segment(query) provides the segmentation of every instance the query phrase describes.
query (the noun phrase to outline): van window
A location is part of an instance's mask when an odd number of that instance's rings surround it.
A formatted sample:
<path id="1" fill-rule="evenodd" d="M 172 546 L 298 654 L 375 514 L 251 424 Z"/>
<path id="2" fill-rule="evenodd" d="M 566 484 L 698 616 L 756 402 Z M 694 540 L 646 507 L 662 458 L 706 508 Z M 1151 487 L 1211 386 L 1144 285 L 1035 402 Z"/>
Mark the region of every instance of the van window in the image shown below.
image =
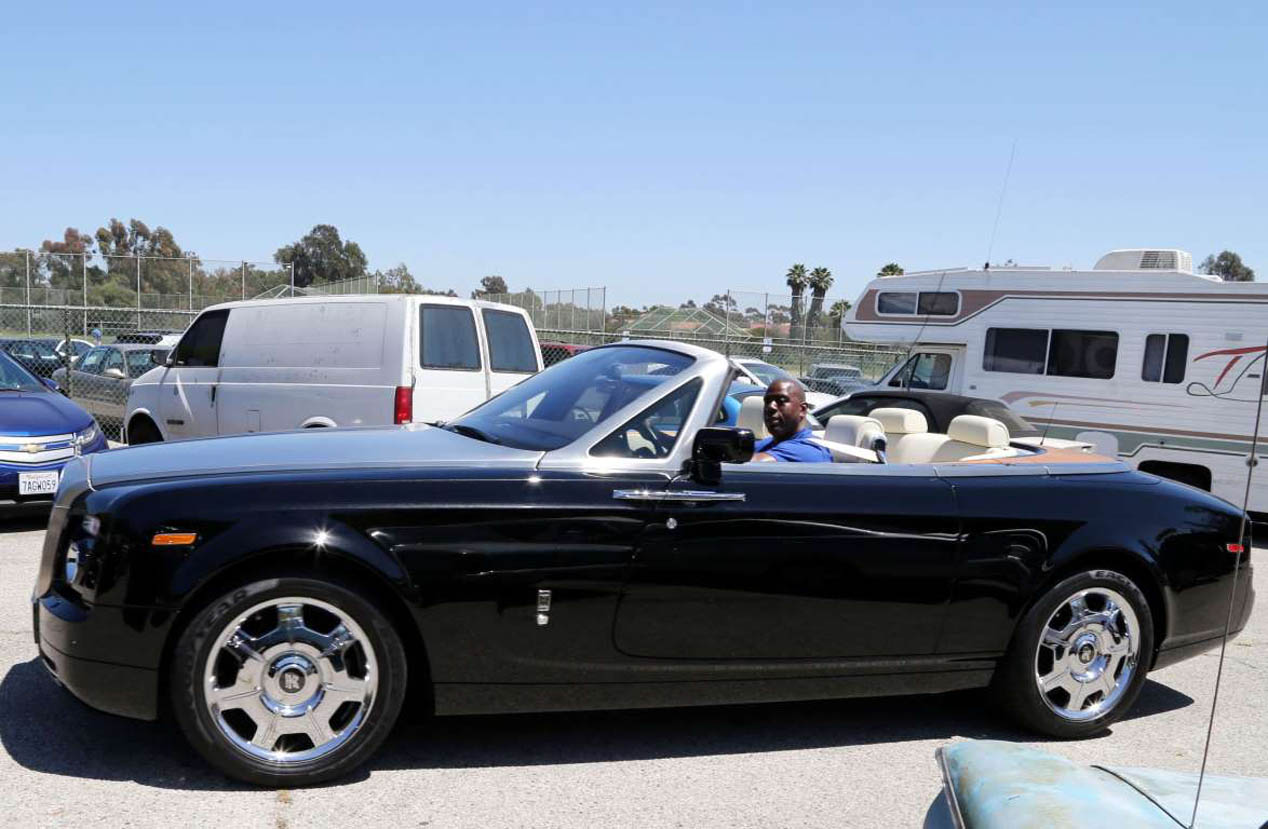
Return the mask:
<path id="1" fill-rule="evenodd" d="M 1146 346 L 1142 369 L 1142 379 L 1149 382 L 1181 383 L 1185 375 L 1189 342 L 1188 334 L 1150 334 L 1146 340 Z"/>
<path id="2" fill-rule="evenodd" d="M 1029 374 L 1044 374 L 1049 332 L 1043 329 L 1024 329 L 990 328 L 987 332 L 983 363 L 983 370 Z"/>
<path id="3" fill-rule="evenodd" d="M 470 309 L 462 306 L 423 305 L 420 310 L 421 327 L 420 340 L 420 364 L 426 368 L 477 370 L 481 368 L 480 354 L 474 318 Z"/>
<path id="4" fill-rule="evenodd" d="M 196 320 L 185 333 L 177 347 L 174 359 L 174 365 L 193 367 L 214 367 L 218 365 L 222 341 L 229 310 L 220 310 L 205 313 Z"/>
<path id="5" fill-rule="evenodd" d="M 1112 378 L 1115 372 L 1118 342 L 1117 332 L 1097 331 L 1053 330 L 1048 354 L 1047 375 L 1054 376 L 1102 379 Z"/>
<path id="6" fill-rule="evenodd" d="M 959 295 L 954 292 L 921 292 L 919 296 L 918 313 L 922 315 L 934 315 L 953 316 L 959 311 Z"/>
<path id="7" fill-rule="evenodd" d="M 912 314 L 916 312 L 917 298 L 916 293 L 903 293 L 885 292 L 879 294 L 877 300 L 877 312 L 883 314 Z"/>
<path id="8" fill-rule="evenodd" d="M 532 340 L 523 316 L 513 312 L 484 309 L 482 314 L 489 344 L 491 370 L 496 371 L 519 372 L 536 372 L 537 362 Z"/>

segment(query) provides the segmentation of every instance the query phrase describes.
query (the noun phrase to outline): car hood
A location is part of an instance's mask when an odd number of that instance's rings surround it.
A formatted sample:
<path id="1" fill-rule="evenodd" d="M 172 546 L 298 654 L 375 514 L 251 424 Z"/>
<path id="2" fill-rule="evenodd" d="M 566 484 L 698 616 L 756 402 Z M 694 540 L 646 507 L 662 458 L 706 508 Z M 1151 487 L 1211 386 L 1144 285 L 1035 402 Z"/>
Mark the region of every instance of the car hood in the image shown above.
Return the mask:
<path id="1" fill-rule="evenodd" d="M 89 479 L 93 487 L 163 478 L 182 478 L 249 472 L 313 471 L 339 469 L 459 466 L 535 468 L 543 453 L 499 446 L 420 424 L 402 426 L 347 429 L 314 429 L 277 433 L 262 433 L 149 444 L 90 456 Z"/>
<path id="2" fill-rule="evenodd" d="M 81 407 L 60 394 L 51 392 L 0 392 L 0 434 L 26 436 L 68 434 L 87 428 L 92 422 L 91 416 Z"/>

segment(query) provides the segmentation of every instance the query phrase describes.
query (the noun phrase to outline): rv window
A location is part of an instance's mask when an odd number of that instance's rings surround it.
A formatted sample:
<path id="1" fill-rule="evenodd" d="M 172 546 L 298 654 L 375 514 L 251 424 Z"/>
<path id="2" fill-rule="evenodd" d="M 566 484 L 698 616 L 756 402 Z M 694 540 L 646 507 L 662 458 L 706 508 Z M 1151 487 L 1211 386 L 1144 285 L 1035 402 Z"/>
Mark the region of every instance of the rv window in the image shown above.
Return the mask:
<path id="1" fill-rule="evenodd" d="M 1145 352 L 1142 368 L 1142 379 L 1149 382 L 1157 382 L 1161 379 L 1163 362 L 1166 345 L 1166 336 L 1161 334 L 1152 334 L 1147 336 Z"/>
<path id="2" fill-rule="evenodd" d="M 920 292 L 918 313 L 922 315 L 932 315 L 953 316 L 959 311 L 959 295 L 954 292 Z"/>
<path id="3" fill-rule="evenodd" d="M 1114 332 L 1094 331 L 1053 330 L 1047 364 L 1047 375 L 1054 376 L 1102 379 L 1112 378 L 1115 370 L 1118 342 L 1118 334 Z"/>
<path id="4" fill-rule="evenodd" d="M 991 371 L 1031 374 L 1043 374 L 1047 349 L 1049 331 L 1041 329 L 1020 329 L 992 328 L 987 331 L 983 365 L 984 370 Z"/>
<path id="5" fill-rule="evenodd" d="M 1163 375 L 1163 383 L 1179 383 L 1183 381 L 1186 369 L 1189 344 L 1189 336 L 1184 334 L 1170 334 L 1168 338 L 1168 344 Z"/>
<path id="6" fill-rule="evenodd" d="M 536 354 L 524 317 L 519 313 L 486 309 L 482 313 L 489 342 L 491 368 L 495 371 L 522 372 L 535 372 L 537 368 Z"/>
<path id="7" fill-rule="evenodd" d="M 420 358 L 421 366 L 427 368 L 477 370 L 481 367 L 480 354 L 473 314 L 470 309 L 462 306 L 426 305 L 421 307 L 421 347 Z"/>
<path id="8" fill-rule="evenodd" d="M 917 293 L 891 293 L 887 292 L 878 294 L 877 303 L 877 312 L 883 314 L 899 314 L 910 315 L 915 313 L 917 304 Z"/>

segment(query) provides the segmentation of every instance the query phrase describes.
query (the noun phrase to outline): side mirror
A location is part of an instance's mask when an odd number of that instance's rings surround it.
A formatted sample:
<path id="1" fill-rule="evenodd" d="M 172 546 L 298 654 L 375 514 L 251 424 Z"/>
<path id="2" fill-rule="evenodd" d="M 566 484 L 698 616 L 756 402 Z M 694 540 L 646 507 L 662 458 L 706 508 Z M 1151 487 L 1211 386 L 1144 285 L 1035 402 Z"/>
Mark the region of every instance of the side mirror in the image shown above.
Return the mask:
<path id="1" fill-rule="evenodd" d="M 706 484 L 717 484 L 721 478 L 721 463 L 744 463 L 750 461 L 754 453 L 755 438 L 752 430 L 726 427 L 703 427 L 697 431 L 693 444 L 689 473 L 692 478 Z"/>
<path id="2" fill-rule="evenodd" d="M 103 371 L 103 376 L 107 378 L 119 380 L 126 379 L 126 375 L 121 369 L 115 368 L 108 368 Z"/>

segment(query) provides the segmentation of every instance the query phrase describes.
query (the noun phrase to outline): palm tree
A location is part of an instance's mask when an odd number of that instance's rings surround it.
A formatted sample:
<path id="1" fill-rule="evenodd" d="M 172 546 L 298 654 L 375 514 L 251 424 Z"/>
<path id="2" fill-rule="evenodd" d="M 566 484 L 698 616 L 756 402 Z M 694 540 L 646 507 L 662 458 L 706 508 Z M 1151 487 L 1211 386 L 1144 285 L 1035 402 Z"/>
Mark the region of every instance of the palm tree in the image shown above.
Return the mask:
<path id="1" fill-rule="evenodd" d="M 822 311 L 826 293 L 833 283 L 833 277 L 830 270 L 822 266 L 811 270 L 809 277 L 809 285 L 812 290 L 812 298 L 808 318 L 807 328 L 815 328 L 819 323 L 819 318 Z"/>
<path id="2" fill-rule="evenodd" d="M 904 269 L 896 263 L 891 262 L 885 265 L 878 271 L 877 276 L 882 277 L 900 275 L 904 275 Z"/>
<path id="3" fill-rule="evenodd" d="M 793 264 L 786 273 L 786 283 L 792 290 L 790 336 L 793 340 L 799 338 L 798 331 L 802 323 L 801 301 L 804 290 L 808 283 L 807 271 L 804 264 Z"/>
<path id="4" fill-rule="evenodd" d="M 833 327 L 838 329 L 840 328 L 844 317 L 852 307 L 852 303 L 844 299 L 839 299 L 833 303 L 829 311 L 829 316 L 832 321 Z"/>

